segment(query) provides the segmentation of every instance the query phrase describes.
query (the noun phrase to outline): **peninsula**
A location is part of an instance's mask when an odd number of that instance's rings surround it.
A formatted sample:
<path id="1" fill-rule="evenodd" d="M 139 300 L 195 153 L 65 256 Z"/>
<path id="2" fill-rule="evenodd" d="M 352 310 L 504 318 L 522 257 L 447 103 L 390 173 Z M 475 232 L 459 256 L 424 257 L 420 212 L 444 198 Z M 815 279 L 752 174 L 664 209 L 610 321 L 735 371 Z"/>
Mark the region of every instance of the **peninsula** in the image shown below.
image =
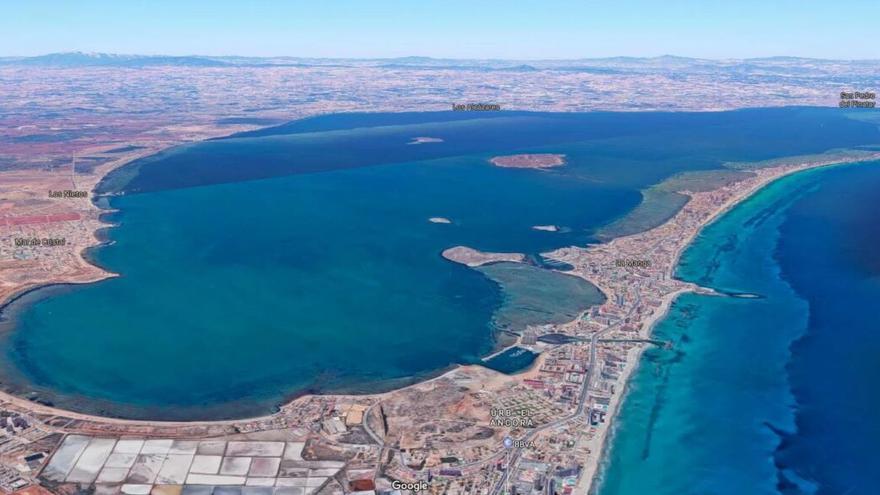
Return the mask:
<path id="1" fill-rule="evenodd" d="M 568 273 L 585 279 L 603 290 L 608 300 L 568 323 L 529 327 L 518 336 L 516 346 L 542 353 L 530 370 L 511 377 L 476 365 L 460 366 L 426 381 L 381 394 L 355 395 L 306 395 L 289 402 L 272 415 L 244 420 L 181 423 L 120 420 L 69 412 L 6 394 L 0 395 L 0 408 L 12 426 L 12 435 L 23 439 L 0 447 L 2 466 L 33 462 L 31 474 L 18 474 L 24 486 L 35 481 L 68 490 L 91 485 L 132 495 L 187 485 L 298 487 L 302 493 L 400 489 L 417 486 L 437 492 L 502 494 L 511 485 L 541 476 L 539 459 L 553 459 L 555 465 L 569 467 L 552 472 L 586 494 L 596 472 L 609 427 L 624 394 L 625 386 L 655 325 L 680 293 L 706 290 L 672 278 L 679 256 L 704 226 L 775 179 L 804 170 L 841 163 L 880 159 L 880 152 L 862 151 L 792 158 L 754 167 L 739 180 L 708 191 L 686 191 L 689 201 L 665 223 L 647 231 L 591 246 L 562 248 L 542 256 L 573 266 Z M 462 245 L 443 251 L 445 258 L 474 267 L 497 261 L 520 262 L 525 258 L 519 253 L 482 253 Z M 133 462 L 119 463 L 123 455 L 130 455 Z"/>
<path id="2" fill-rule="evenodd" d="M 442 251 L 442 256 L 446 259 L 472 267 L 478 267 L 489 263 L 506 261 L 511 262 L 521 262 L 525 260 L 525 255 L 518 253 L 495 253 L 483 252 L 464 246 L 456 246 Z"/>
<path id="3" fill-rule="evenodd" d="M 129 204 L 149 195 L 102 199 L 93 192 L 110 171 L 174 147 L 245 132 L 249 141 L 299 141 L 299 145 L 256 154 L 264 147 L 244 147 L 241 153 L 214 153 L 208 171 L 302 173 L 301 166 L 322 170 L 350 167 L 349 181 L 321 181 L 321 174 L 305 174 L 307 194 L 291 194 L 290 181 L 269 194 L 226 200 L 227 212 L 219 215 L 208 201 L 201 210 L 234 238 L 197 247 L 265 253 L 270 278 L 284 278 L 269 255 L 283 255 L 288 266 L 334 267 L 336 280 L 354 279 L 385 289 L 380 277 L 398 261 L 395 250 L 377 249 L 358 234 L 410 236 L 402 243 L 411 265 L 426 261 L 450 276 L 423 271 L 415 284 L 401 283 L 390 295 L 418 313 L 405 321 L 408 344 L 383 338 L 391 332 L 362 339 L 381 348 L 344 348 L 326 339 L 332 312 L 353 314 L 351 329 L 360 336 L 376 325 L 361 318 L 372 310 L 387 319 L 399 316 L 379 304 L 358 313 L 350 306 L 369 293 L 341 289 L 329 305 L 305 313 L 315 321 L 316 334 L 303 353 L 279 351 L 285 339 L 225 339 L 257 358 L 252 381 L 236 389 L 226 380 L 213 380 L 232 399 L 272 381 L 272 363 L 301 361 L 321 348 L 340 358 L 316 365 L 317 383 L 336 379 L 339 362 L 377 362 L 382 369 L 364 379 L 382 378 L 384 369 L 399 370 L 432 354 L 414 352 L 414 342 L 438 354 L 500 312 L 485 311 L 469 319 L 478 324 L 447 325 L 435 306 L 421 304 L 438 294 L 450 298 L 449 314 L 459 314 L 473 300 L 465 277 L 491 286 L 475 272 L 506 275 L 535 271 L 597 286 L 605 294 L 591 308 L 569 312 L 571 321 L 492 328 L 511 344 L 510 355 L 538 355 L 525 372 L 502 374 L 480 364 L 481 350 L 445 361 L 424 375 L 397 375 L 384 388 L 388 393 L 311 393 L 282 397 L 264 412 L 234 415 L 238 403 L 223 403 L 221 421 L 157 421 L 169 409 L 160 401 L 138 411 L 146 421 L 110 417 L 127 413 L 87 391 L 82 396 L 31 382 L 0 394 L 0 493 L 17 495 L 344 495 L 394 492 L 405 494 L 589 493 L 627 382 L 646 346 L 664 344 L 652 332 L 677 295 L 706 290 L 674 279 L 678 257 L 706 224 L 779 177 L 834 163 L 878 160 L 876 111 L 851 107 L 878 79 L 880 60 L 819 60 L 787 57 L 711 60 L 667 56 L 553 60 L 458 60 L 409 57 L 392 60 L 118 55 L 100 53 L 57 53 L 35 57 L 1 57 L 0 77 L 9 91 L 0 99 L 0 334 L 7 342 L 38 332 L 21 331 L 16 318 L 42 306 L 44 309 L 65 295 L 46 297 L 45 304 L 30 304 L 45 286 L 95 282 L 115 275 L 95 265 L 89 249 L 105 241 L 103 229 L 111 228 L 110 201 L 123 210 L 122 225 L 113 237 L 127 256 L 135 246 L 159 254 L 181 245 L 176 242 L 123 244 L 115 235 L 138 224 L 125 218 Z M 175 383 L 188 383 L 187 374 L 234 368 L 234 354 L 203 352 L 203 346 L 175 346 L 179 325 L 168 325 L 171 336 L 135 341 L 135 351 L 169 352 L 145 366 L 136 366 L 117 346 L 89 345 L 102 312 L 99 305 L 71 304 L 85 315 L 78 326 L 51 310 L 33 328 L 61 327 L 30 349 L 51 349 L 67 359 L 30 359 L 63 372 L 44 376 L 74 385 L 73 371 L 115 358 L 144 377 L 163 375 Z M 317 228 L 292 229 L 292 218 L 267 216 L 279 205 L 324 188 L 335 210 L 354 210 L 353 221 L 303 223 Z M 238 285 L 222 277 L 239 271 L 233 262 L 214 282 L 232 288 L 230 298 L 214 300 L 240 315 L 245 331 L 255 322 L 293 328 L 288 319 L 266 310 L 263 320 L 236 310 L 248 307 L 241 295 L 278 296 L 274 308 L 291 308 L 293 296 L 266 286 Z M 301 255 L 295 243 L 262 243 L 264 233 L 222 223 L 240 212 L 273 230 L 327 241 Z M 521 314 L 542 314 L 532 296 L 556 285 L 526 284 L 529 291 L 519 298 L 504 297 Z M 448 112 L 450 101 L 503 102 L 503 112 Z M 371 277 L 336 263 L 355 254 L 375 255 Z M 357 183 L 379 194 L 352 207 L 351 189 L 322 187 Z M 202 277 L 154 277 L 172 286 L 192 281 L 190 295 L 207 286 Z M 129 389 L 141 383 L 113 373 L 97 373 L 98 381 Z M 153 313 L 177 320 L 185 312 L 157 308 L 148 297 L 138 298 Z M 186 175 L 169 166 L 168 178 L 157 190 L 179 186 Z M 720 165 L 719 159 L 748 160 L 758 156 L 784 156 L 762 163 Z M 425 200 L 392 205 L 387 190 Z M 443 241 L 411 250 L 409 241 L 435 235 Z M 92 361 L 73 359 L 75 345 L 96 351 Z M 181 359 L 180 354 L 217 357 L 206 366 Z M 136 278 L 124 269 L 104 287 Z M 618 222 L 597 214 L 620 204 Z M 860 146 L 863 151 L 790 156 Z M 203 319 L 207 340 L 225 340 Z M 528 253 L 482 253 L 465 245 Z M 377 218 L 394 217 L 392 228 L 379 228 Z M 0 365 L 14 367 L 13 354 L 4 354 Z M 327 248 L 341 246 L 342 256 L 327 256 Z M 184 188 L 159 196 L 188 197 Z M 429 322 L 441 337 L 424 337 Z M 188 204 L 163 218 L 188 213 Z M 435 292 L 413 290 L 433 283 Z M 302 216 L 316 218 L 320 205 Z"/>

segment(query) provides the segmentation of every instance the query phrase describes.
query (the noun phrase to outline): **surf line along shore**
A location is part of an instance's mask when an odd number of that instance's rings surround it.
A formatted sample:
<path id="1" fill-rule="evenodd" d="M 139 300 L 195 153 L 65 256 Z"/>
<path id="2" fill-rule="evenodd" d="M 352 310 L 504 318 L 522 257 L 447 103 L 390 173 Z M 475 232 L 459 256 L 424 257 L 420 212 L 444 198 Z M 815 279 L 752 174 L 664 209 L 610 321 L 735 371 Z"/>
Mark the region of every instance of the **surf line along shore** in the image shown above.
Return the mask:
<path id="1" fill-rule="evenodd" d="M 642 233 L 617 238 L 607 243 L 584 248 L 570 247 L 542 254 L 547 258 L 567 263 L 575 267 L 567 273 L 581 276 L 601 289 L 609 301 L 599 308 L 601 323 L 586 325 L 563 325 L 573 335 L 585 340 L 598 335 L 622 341 L 649 340 L 654 325 L 665 317 L 677 297 L 686 292 L 714 292 L 673 278 L 681 255 L 704 227 L 713 222 L 741 202 L 778 179 L 798 172 L 821 167 L 878 160 L 880 153 L 865 152 L 856 154 L 833 154 L 790 158 L 767 167 L 749 169 L 755 175 L 705 193 L 684 191 L 691 199 L 673 218 L 662 225 Z M 626 383 L 638 364 L 644 345 L 634 345 L 622 352 L 625 364 L 620 374 L 609 384 L 614 391 L 603 410 L 606 426 L 597 428 L 594 435 L 587 440 L 588 458 L 578 484 L 578 493 L 587 493 L 597 473 L 602 451 L 606 446 L 608 428 L 619 409 Z M 469 266 L 500 260 L 510 260 L 516 253 L 479 253 L 464 246 L 444 251 L 444 257 Z M 599 363 L 593 353 L 580 396 L 584 404 L 592 400 Z M 578 414 L 551 423 L 555 428 L 578 419 Z M 528 451 L 510 454 L 516 460 L 527 457 Z M 582 404 L 579 409 L 592 410 L 592 405 Z M 510 473 L 516 469 L 516 465 L 510 465 Z"/>
<path id="2" fill-rule="evenodd" d="M 569 274 L 580 276 L 598 286 L 609 298 L 598 310 L 601 320 L 593 319 L 587 323 L 580 319 L 552 327 L 552 331 L 581 337 L 592 342 L 586 375 L 577 401 L 555 418 L 523 433 L 513 451 L 507 451 L 497 434 L 486 439 L 488 456 L 466 463 L 466 471 L 475 471 L 496 461 L 505 453 L 513 461 L 503 476 L 516 469 L 518 460 L 526 458 L 549 430 L 578 424 L 593 411 L 592 401 L 600 364 L 596 350 L 597 337 L 646 338 L 655 322 L 662 318 L 676 296 L 684 291 L 701 290 L 694 285 L 675 280 L 672 275 L 679 256 L 703 227 L 741 201 L 776 179 L 806 169 L 846 162 L 877 160 L 880 153 L 866 153 L 857 156 L 833 157 L 803 161 L 797 159 L 770 167 L 755 169 L 753 176 L 709 192 L 690 193 L 691 200 L 666 223 L 648 231 L 586 248 L 570 247 L 547 253 L 545 257 L 565 262 L 575 267 Z M 302 397 L 281 407 L 280 412 L 264 417 L 233 421 L 168 423 L 164 422 L 117 420 L 63 411 L 3 394 L 0 398 L 4 406 L 38 415 L 77 419 L 76 427 L 58 427 L 59 431 L 113 434 L 167 435 L 197 437 L 274 429 L 296 425 L 316 396 Z M 588 488 L 595 474 L 608 427 L 618 407 L 624 385 L 636 365 L 642 346 L 634 345 L 624 351 L 627 364 L 615 381 L 615 393 L 611 395 L 605 427 L 599 427 L 587 443 L 588 456 L 581 471 L 581 483 Z M 357 401 L 370 406 L 399 397 L 415 388 L 429 386 L 468 372 L 475 378 L 496 381 L 503 379 L 492 372 L 475 372 L 473 367 L 459 367 L 431 380 L 383 394 L 359 396 L 322 396 L 328 400 Z M 534 369 L 510 379 L 519 382 L 537 377 L 541 371 Z M 415 480 L 423 473 L 410 471 L 401 473 Z M 385 440 L 376 441 L 385 449 Z M 499 480 L 495 487 L 502 486 L 504 480 Z M 631 283 L 637 276 L 640 284 Z"/>
<path id="3" fill-rule="evenodd" d="M 589 321 L 578 319 L 567 324 L 552 326 L 547 333 L 564 333 L 583 343 L 589 342 L 590 359 L 585 363 L 586 371 L 573 411 L 525 435 L 518 444 L 525 445 L 509 451 L 510 465 L 503 477 L 517 471 L 517 463 L 522 459 L 539 458 L 531 447 L 549 429 L 556 431 L 594 420 L 592 412 L 600 412 L 600 425 L 590 428 L 585 443 L 579 447 L 587 453 L 578 484 L 578 493 L 587 493 L 596 475 L 609 428 L 618 410 L 626 383 L 636 367 L 644 347 L 636 342 L 648 340 L 655 324 L 664 318 L 676 298 L 686 292 L 715 292 L 675 279 L 673 275 L 680 256 L 704 227 L 767 185 L 785 176 L 809 169 L 847 163 L 878 160 L 880 153 L 846 151 L 803 157 L 797 156 L 749 167 L 750 176 L 706 192 L 679 191 L 690 196 L 687 204 L 664 224 L 644 232 L 616 238 L 609 242 L 584 248 L 570 247 L 542 254 L 545 258 L 566 263 L 574 268 L 567 274 L 580 276 L 597 286 L 607 296 L 607 301 L 591 314 Z M 512 262 L 518 253 L 481 253 L 463 245 L 443 252 L 445 258 L 473 267 L 502 260 Z M 615 361 L 625 363 L 617 377 L 598 386 L 597 379 L 609 356 Z M 600 343 L 599 337 L 616 342 L 612 345 Z M 599 346 L 605 346 L 602 357 L 596 351 Z M 528 378 L 535 378 L 530 371 Z"/>
<path id="4" fill-rule="evenodd" d="M 613 261 L 616 265 L 622 257 L 650 257 L 654 270 L 641 270 L 641 274 L 652 272 L 652 285 L 640 291 L 639 300 L 647 294 L 652 308 L 629 332 L 612 332 L 625 339 L 649 339 L 656 324 L 665 318 L 678 296 L 688 292 L 701 292 L 719 295 L 712 290 L 674 279 L 674 273 L 681 256 L 704 228 L 744 201 L 772 183 L 784 177 L 811 169 L 879 160 L 880 152 L 847 152 L 782 159 L 772 166 L 748 169 L 756 175 L 712 191 L 696 193 L 684 191 L 691 199 L 677 214 L 663 225 L 642 233 L 617 238 L 607 243 L 586 248 L 563 248 L 546 256 L 573 264 L 578 271 L 608 294 L 626 293 L 626 279 L 615 280 L 621 273 L 613 270 L 595 270 L 596 266 L 609 266 Z M 626 351 L 624 368 L 613 383 L 615 391 L 607 405 L 606 423 L 589 442 L 592 453 L 577 484 L 577 493 L 588 493 L 593 487 L 604 452 L 608 447 L 610 427 L 626 395 L 626 386 L 630 377 L 637 368 L 646 346 L 640 345 Z M 640 269 L 630 268 L 631 272 L 638 273 Z M 594 383 L 587 383 L 585 388 L 593 387 Z"/>

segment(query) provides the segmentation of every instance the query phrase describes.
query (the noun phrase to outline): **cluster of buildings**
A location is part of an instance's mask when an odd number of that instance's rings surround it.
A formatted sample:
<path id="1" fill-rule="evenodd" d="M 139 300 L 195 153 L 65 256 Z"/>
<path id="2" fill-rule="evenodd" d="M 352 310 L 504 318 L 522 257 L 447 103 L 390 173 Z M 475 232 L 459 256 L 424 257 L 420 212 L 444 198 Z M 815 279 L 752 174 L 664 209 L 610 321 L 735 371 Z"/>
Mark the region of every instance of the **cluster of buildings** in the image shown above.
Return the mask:
<path id="1" fill-rule="evenodd" d="M 61 435 L 46 427 L 26 413 L 11 411 L 0 408 L 0 492 L 8 493 L 24 489 L 33 484 L 34 477 L 50 454 Z"/>
<path id="2" fill-rule="evenodd" d="M 596 284 L 608 298 L 569 323 L 529 327 L 519 338 L 518 346 L 542 353 L 529 370 L 510 377 L 480 366 L 463 366 L 434 379 L 384 394 L 359 396 L 306 396 L 290 402 L 273 415 L 240 421 L 176 423 L 107 420 L 14 401 L 0 403 L 0 492 L 26 494 L 39 490 L 73 494 L 87 488 L 104 495 L 220 495 L 399 494 L 425 492 L 450 495 L 561 494 L 584 491 L 595 474 L 603 444 L 629 374 L 642 348 L 665 343 L 651 340 L 650 328 L 665 312 L 677 293 L 704 290 L 671 277 L 678 255 L 703 225 L 731 204 L 772 179 L 790 171 L 842 160 L 866 159 L 862 156 L 825 156 L 803 161 L 756 167 L 740 181 L 711 191 L 690 193 L 691 199 L 672 219 L 650 231 L 586 248 L 563 248 L 546 256 L 573 266 L 572 272 Z"/>
<path id="3" fill-rule="evenodd" d="M 823 163 L 826 157 L 810 163 L 783 163 L 753 170 L 753 176 L 714 191 L 691 193 L 689 203 L 667 223 L 646 232 L 588 248 L 563 248 L 546 257 L 573 266 L 572 273 L 593 282 L 608 298 L 572 322 L 528 328 L 517 345 L 542 353 L 531 370 L 511 377 L 477 366 L 461 367 L 437 378 L 386 394 L 359 396 L 304 396 L 287 404 L 274 414 L 248 420 L 183 424 L 112 420 L 68 413 L 20 401 L 0 402 L 0 492 L 36 495 L 47 489 L 63 495 L 91 491 L 98 495 L 266 495 L 443 493 L 451 495 L 548 494 L 583 493 L 596 471 L 604 437 L 639 351 L 651 343 L 649 330 L 679 292 L 698 289 L 671 277 L 679 253 L 701 226 L 733 200 L 784 172 Z M 604 62 L 600 71 L 582 63 L 545 62 L 531 66 L 500 67 L 355 63 L 211 67 L 147 67 L 141 68 L 0 66 L 0 85 L 11 90 L 0 104 L 0 300 L 26 287 L 58 280 L 89 281 L 105 275 L 81 259 L 80 250 L 93 244 L 99 214 L 87 196 L 50 197 L 49 190 L 90 190 L 108 168 L 169 146 L 312 115 L 346 111 L 447 110 L 459 102 L 500 102 L 502 108 L 550 111 L 648 109 L 702 110 L 796 104 L 833 105 L 839 89 L 834 74 L 846 73 L 860 82 L 877 83 L 876 68 L 860 68 L 836 62 L 814 61 L 810 71 L 830 77 L 804 77 L 803 65 L 769 60 L 743 67 L 735 61 L 707 65 L 665 60 Z M 43 243 L 41 239 L 65 239 L 65 243 Z M 16 239 L 40 239 L 38 243 L 20 243 Z"/>

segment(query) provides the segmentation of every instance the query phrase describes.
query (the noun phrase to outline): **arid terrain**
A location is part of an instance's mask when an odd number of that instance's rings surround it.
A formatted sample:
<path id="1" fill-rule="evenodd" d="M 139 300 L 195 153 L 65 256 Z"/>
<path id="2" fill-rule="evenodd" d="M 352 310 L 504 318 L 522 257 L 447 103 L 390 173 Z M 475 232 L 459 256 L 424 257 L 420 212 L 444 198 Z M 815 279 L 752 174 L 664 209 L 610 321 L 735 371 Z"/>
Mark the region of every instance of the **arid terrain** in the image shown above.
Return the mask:
<path id="1" fill-rule="evenodd" d="M 711 190 L 678 190 L 689 199 L 680 211 L 660 227 L 589 248 L 569 247 L 545 256 L 574 266 L 572 273 L 597 285 L 608 299 L 570 323 L 529 328 L 517 337 L 519 346 L 542 353 L 529 371 L 511 377 L 479 366 L 458 367 L 436 378 L 386 394 L 302 396 L 267 417 L 221 422 L 170 423 L 117 420 L 72 413 L 8 395 L 0 396 L 0 491 L 38 493 L 45 489 L 69 495 L 94 488 L 96 494 L 182 494 L 184 487 L 234 487 L 237 493 L 269 493 L 257 487 L 298 495 L 397 489 L 399 482 L 415 483 L 432 493 L 498 494 L 512 486 L 533 486 L 538 479 L 586 489 L 592 481 L 609 425 L 641 350 L 652 342 L 650 330 L 680 292 L 700 289 L 670 277 L 681 252 L 707 222 L 773 180 L 807 168 L 879 158 L 876 153 L 862 152 L 787 160 L 765 165 Z M 528 66 L 496 62 L 456 64 L 432 59 L 385 61 L 301 61 L 274 59 L 260 65 L 218 60 L 211 66 L 164 65 L 92 66 L 87 57 L 74 63 L 12 59 L 0 60 L 0 85 L 9 89 L 0 101 L 0 302 L 44 284 L 88 282 L 111 276 L 82 257 L 89 247 L 97 245 L 101 211 L 92 201 L 94 187 L 106 173 L 126 163 L 177 145 L 330 112 L 448 110 L 455 103 L 490 102 L 507 109 L 542 111 L 613 110 L 711 110 L 780 105 L 837 105 L 839 92 L 854 85 L 875 87 L 880 80 L 878 63 L 771 59 L 714 62 L 675 58 L 536 62 Z M 474 266 L 499 261 L 523 261 L 520 253 L 483 253 L 461 245 L 442 253 L 448 260 Z M 548 166 L 563 161 L 558 155 L 522 155 L 502 166 Z"/>

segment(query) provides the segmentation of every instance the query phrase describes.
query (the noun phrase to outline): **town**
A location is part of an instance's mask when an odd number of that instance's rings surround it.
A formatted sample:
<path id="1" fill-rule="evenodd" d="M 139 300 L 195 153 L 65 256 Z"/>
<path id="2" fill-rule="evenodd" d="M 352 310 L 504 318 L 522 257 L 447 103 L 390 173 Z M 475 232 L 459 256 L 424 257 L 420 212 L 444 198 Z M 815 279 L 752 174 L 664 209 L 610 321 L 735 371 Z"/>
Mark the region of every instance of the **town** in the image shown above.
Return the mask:
<path id="1" fill-rule="evenodd" d="M 338 493 L 535 494 L 585 492 L 594 478 L 611 421 L 624 393 L 626 381 L 647 346 L 671 344 L 652 340 L 651 329 L 680 294 L 692 291 L 723 298 L 713 291 L 675 279 L 673 271 L 683 250 L 708 222 L 773 180 L 798 171 L 837 163 L 876 160 L 880 153 L 867 151 L 845 151 L 749 165 L 737 180 L 708 191 L 681 191 L 691 198 L 679 212 L 657 228 L 592 246 L 564 248 L 544 255 L 574 267 L 570 272 L 598 286 L 607 299 L 569 323 L 526 328 L 513 345 L 541 353 L 534 365 L 524 372 L 508 376 L 478 365 L 461 366 L 435 378 L 380 395 L 307 395 L 282 406 L 276 414 L 248 420 L 179 423 L 119 420 L 69 412 L 6 394 L 0 403 L 0 489 L 8 493 L 77 493 L 91 486 L 96 494 L 163 495 L 224 493 L 229 495 Z M 474 257 L 472 249 L 465 264 L 492 263 L 494 252 Z M 508 259 L 523 259 L 502 253 Z"/>

